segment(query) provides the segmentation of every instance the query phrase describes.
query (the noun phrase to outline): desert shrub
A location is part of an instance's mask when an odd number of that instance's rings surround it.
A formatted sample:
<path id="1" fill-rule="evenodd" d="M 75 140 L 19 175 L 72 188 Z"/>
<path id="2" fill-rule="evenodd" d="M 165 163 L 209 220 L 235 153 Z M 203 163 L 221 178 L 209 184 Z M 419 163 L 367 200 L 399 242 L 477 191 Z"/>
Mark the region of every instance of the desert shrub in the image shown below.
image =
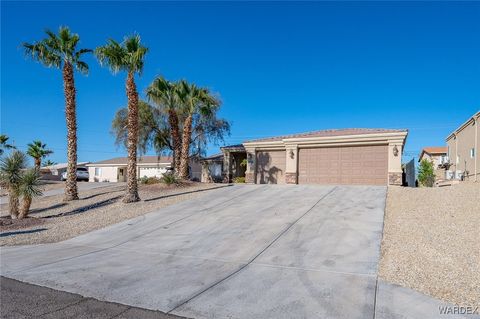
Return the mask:
<path id="1" fill-rule="evenodd" d="M 162 183 L 166 184 L 167 185 L 178 184 L 180 180 L 179 179 L 174 173 L 169 172 L 164 174 L 163 175 L 161 179 L 160 179 Z"/>
<path id="2" fill-rule="evenodd" d="M 139 179 L 139 180 L 141 184 L 149 185 L 152 184 L 156 184 L 161 182 L 160 178 L 154 177 L 149 177 L 145 176 Z"/>
<path id="3" fill-rule="evenodd" d="M 418 180 L 421 185 L 427 187 L 433 187 L 435 181 L 434 164 L 430 161 L 425 159 L 420 162 L 420 163 L 418 171 Z"/>
<path id="4" fill-rule="evenodd" d="M 245 177 L 235 177 L 233 180 L 234 183 L 245 183 Z"/>

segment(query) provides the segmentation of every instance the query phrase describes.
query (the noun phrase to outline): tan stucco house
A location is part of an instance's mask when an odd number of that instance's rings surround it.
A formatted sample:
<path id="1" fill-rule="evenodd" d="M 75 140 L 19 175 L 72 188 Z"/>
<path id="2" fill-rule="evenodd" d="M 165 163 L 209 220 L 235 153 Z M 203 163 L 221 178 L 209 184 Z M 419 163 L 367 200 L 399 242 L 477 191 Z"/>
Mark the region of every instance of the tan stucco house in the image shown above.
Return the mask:
<path id="1" fill-rule="evenodd" d="M 126 157 L 118 157 L 89 164 L 86 165 L 89 171 L 89 182 L 126 182 L 126 174 L 128 158 Z M 160 177 L 172 167 L 172 158 L 163 156 L 143 156 L 137 158 L 137 178 L 146 177 Z"/>
<path id="2" fill-rule="evenodd" d="M 225 179 L 230 180 L 237 175 L 243 173 L 238 165 L 243 159 L 247 158 L 247 167 L 244 171 L 246 183 L 271 184 L 337 184 L 402 185 L 402 175 L 401 158 L 408 131 L 404 130 L 384 129 L 339 129 L 335 130 L 325 130 L 260 139 L 245 142 L 240 145 L 221 148 L 224 155 L 224 162 L 223 166 Z"/>
<path id="3" fill-rule="evenodd" d="M 448 162 L 447 147 L 427 147 L 423 148 L 419 156 L 418 162 L 421 162 L 423 160 L 427 160 L 433 163 L 436 179 L 437 181 L 446 179 L 445 173 L 446 174 L 445 166 Z"/>
<path id="4" fill-rule="evenodd" d="M 480 148 L 479 127 L 480 110 L 478 111 L 446 138 L 447 150 L 450 166 L 448 170 L 449 177 L 453 179 L 462 179 L 472 181 L 480 181 L 480 161 L 477 150 Z"/>

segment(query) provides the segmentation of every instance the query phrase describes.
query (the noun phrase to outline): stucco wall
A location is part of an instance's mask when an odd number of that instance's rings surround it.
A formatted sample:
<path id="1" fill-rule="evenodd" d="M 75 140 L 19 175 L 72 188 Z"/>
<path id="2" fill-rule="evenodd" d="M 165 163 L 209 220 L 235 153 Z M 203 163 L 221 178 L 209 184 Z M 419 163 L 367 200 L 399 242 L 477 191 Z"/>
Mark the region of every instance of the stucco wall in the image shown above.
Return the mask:
<path id="1" fill-rule="evenodd" d="M 462 172 L 467 172 L 466 177 L 469 179 L 474 179 L 477 174 L 477 180 L 480 173 L 480 157 L 478 156 L 478 152 L 480 145 L 480 140 L 478 136 L 479 132 L 478 125 L 478 119 L 477 122 L 473 121 L 469 123 L 447 140 L 447 145 L 449 149 L 449 155 L 450 163 L 452 164 L 449 170 L 453 172 L 459 171 Z M 475 149 L 473 158 L 471 155 L 471 148 Z"/>
<path id="2" fill-rule="evenodd" d="M 89 182 L 117 182 L 117 178 L 118 168 L 116 167 L 98 167 L 100 170 L 100 174 L 96 176 L 95 173 L 95 169 L 96 167 L 89 166 L 88 168 L 89 174 Z"/>

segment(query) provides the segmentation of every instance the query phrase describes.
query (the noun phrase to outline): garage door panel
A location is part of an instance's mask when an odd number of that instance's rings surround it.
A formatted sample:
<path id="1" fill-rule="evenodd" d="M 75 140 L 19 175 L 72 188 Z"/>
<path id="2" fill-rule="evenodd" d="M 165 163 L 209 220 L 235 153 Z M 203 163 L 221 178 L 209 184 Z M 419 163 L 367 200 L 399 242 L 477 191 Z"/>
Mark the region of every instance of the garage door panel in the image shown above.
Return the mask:
<path id="1" fill-rule="evenodd" d="M 298 173 L 299 171 L 298 182 L 301 184 L 325 184 L 384 185 L 387 183 L 388 160 L 387 145 L 375 145 L 373 146 L 358 146 L 338 147 L 320 148 L 300 149 L 299 154 Z"/>
<path id="2" fill-rule="evenodd" d="M 257 158 L 256 181 L 259 184 L 285 184 L 286 155 L 286 151 L 261 151 L 257 153 Z"/>

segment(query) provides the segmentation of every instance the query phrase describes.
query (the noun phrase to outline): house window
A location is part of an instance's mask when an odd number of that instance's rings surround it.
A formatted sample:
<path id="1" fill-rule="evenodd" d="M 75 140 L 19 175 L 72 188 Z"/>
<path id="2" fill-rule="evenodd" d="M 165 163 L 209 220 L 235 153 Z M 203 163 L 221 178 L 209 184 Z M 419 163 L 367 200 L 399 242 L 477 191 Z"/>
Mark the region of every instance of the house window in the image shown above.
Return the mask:
<path id="1" fill-rule="evenodd" d="M 475 148 L 471 148 L 470 151 L 470 157 L 473 158 L 475 157 Z"/>
<path id="2" fill-rule="evenodd" d="M 95 176 L 100 176 L 101 174 L 101 168 L 95 168 Z"/>

